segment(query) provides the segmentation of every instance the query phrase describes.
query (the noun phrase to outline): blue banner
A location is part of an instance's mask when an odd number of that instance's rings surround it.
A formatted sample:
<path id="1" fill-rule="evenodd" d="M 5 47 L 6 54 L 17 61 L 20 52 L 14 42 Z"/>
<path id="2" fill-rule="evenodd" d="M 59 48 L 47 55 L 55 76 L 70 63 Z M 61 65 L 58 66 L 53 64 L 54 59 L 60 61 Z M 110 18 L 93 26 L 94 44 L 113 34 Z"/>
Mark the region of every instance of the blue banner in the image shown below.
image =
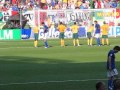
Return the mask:
<path id="1" fill-rule="evenodd" d="M 22 34 L 21 38 L 24 39 L 29 39 L 31 35 L 31 29 L 22 29 Z"/>

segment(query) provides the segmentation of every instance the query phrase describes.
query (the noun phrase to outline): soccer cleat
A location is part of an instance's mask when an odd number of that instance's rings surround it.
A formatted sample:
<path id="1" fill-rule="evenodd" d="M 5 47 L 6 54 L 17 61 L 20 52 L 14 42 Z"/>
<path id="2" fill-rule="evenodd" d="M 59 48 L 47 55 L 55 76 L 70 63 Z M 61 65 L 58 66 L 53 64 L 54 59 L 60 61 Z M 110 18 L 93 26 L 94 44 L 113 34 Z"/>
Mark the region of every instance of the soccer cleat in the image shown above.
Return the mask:
<path id="1" fill-rule="evenodd" d="M 44 47 L 47 48 L 49 47 Z"/>

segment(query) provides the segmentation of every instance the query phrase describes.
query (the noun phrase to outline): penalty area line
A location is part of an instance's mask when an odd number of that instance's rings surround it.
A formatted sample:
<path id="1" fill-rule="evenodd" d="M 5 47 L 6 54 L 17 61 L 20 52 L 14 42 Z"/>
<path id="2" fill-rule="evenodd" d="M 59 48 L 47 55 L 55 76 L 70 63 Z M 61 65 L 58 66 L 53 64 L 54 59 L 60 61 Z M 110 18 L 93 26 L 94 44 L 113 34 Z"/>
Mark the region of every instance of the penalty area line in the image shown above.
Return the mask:
<path id="1" fill-rule="evenodd" d="M 14 83 L 0 84 L 0 86 L 16 85 L 21 85 L 34 84 L 38 84 L 51 83 L 60 83 L 64 82 L 62 83 L 69 82 L 82 82 L 93 81 L 97 81 L 101 80 L 106 81 L 108 79 L 86 79 L 82 80 L 67 80 L 53 81 L 48 81 L 34 82 L 28 82 L 18 83 Z"/>

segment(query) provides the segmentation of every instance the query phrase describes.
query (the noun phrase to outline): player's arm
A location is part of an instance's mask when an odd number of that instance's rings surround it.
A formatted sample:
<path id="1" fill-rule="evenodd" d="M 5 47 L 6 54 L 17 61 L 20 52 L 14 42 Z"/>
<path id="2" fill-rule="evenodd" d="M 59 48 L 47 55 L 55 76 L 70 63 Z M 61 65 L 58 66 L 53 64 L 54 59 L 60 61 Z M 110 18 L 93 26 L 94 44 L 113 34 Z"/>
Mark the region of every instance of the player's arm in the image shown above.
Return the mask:
<path id="1" fill-rule="evenodd" d="M 109 56 L 108 59 L 109 66 L 109 70 L 112 70 L 111 65 L 111 56 Z"/>
<path id="2" fill-rule="evenodd" d="M 60 30 L 59 31 L 60 28 L 59 24 L 57 28 L 58 30 L 59 32 Z"/>

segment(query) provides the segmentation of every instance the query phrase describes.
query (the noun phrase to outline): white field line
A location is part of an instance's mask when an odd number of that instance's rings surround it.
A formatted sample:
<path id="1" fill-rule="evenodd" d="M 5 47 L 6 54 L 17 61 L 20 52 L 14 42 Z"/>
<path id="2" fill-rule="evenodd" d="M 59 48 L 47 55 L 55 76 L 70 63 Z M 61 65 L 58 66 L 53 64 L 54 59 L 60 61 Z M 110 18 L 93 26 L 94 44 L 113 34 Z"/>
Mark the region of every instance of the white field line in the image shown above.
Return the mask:
<path id="1" fill-rule="evenodd" d="M 0 49 L 9 49 L 13 48 L 11 49 L 16 48 L 36 48 L 34 47 L 30 46 L 32 47 L 28 47 L 24 46 L 26 47 L 22 46 L 24 47 L 0 47 Z M 59 46 L 53 46 L 49 48 L 56 47 L 61 47 Z M 71 45 L 69 46 L 65 46 L 68 47 L 74 47 Z M 91 47 L 96 47 L 98 45 L 95 45 Z M 43 48 L 45 46 L 42 46 L 37 48 L 41 48 L 42 47 Z M 83 46 L 89 46 L 87 45 L 80 45 Z M 112 46 L 116 46 L 114 45 L 109 45 Z M 101 47 L 102 47 L 102 46 L 101 45 Z"/>
<path id="2" fill-rule="evenodd" d="M 102 81 L 100 80 L 106 81 L 108 79 L 86 79 L 82 80 L 68 80 L 54 81 L 49 81 L 35 82 L 28 82 L 18 83 L 14 83 L 0 84 L 0 86 L 16 85 L 21 85 L 34 84 L 38 84 L 51 83 L 60 83 L 64 82 L 62 83 L 69 82 L 81 82 L 94 81 Z"/>

